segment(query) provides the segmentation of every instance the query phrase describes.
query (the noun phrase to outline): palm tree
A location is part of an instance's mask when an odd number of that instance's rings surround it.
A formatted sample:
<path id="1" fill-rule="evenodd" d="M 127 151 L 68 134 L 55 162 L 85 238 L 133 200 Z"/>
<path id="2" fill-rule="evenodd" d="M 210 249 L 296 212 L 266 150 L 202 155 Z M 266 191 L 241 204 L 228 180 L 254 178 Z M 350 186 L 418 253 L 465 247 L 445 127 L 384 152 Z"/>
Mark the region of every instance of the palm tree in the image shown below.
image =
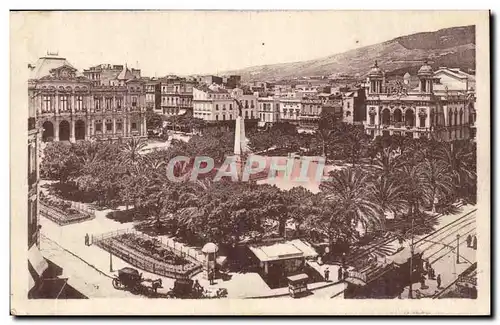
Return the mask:
<path id="1" fill-rule="evenodd" d="M 146 140 L 145 142 L 143 138 L 133 137 L 127 141 L 122 147 L 123 157 L 125 163 L 128 164 L 128 163 L 135 164 L 139 161 L 141 157 L 140 153 L 147 145 Z"/>
<path id="2" fill-rule="evenodd" d="M 450 194 L 454 191 L 453 181 L 450 173 L 448 168 L 444 162 L 438 160 L 434 160 L 426 158 L 422 163 L 418 166 L 421 170 L 423 178 L 423 184 L 421 184 L 430 190 L 424 192 L 427 196 L 427 200 L 432 206 L 432 212 L 435 213 L 435 204 L 436 198 L 445 197 Z"/>
<path id="3" fill-rule="evenodd" d="M 381 224 L 383 216 L 383 211 L 374 196 L 373 187 L 367 185 L 370 181 L 370 175 L 358 168 L 351 168 L 349 167 L 342 170 L 335 171 L 330 173 L 331 181 L 321 183 L 320 189 L 325 192 L 327 200 L 339 200 L 342 204 L 344 217 L 351 221 L 355 225 L 361 225 L 365 230 L 378 228 Z"/>
<path id="4" fill-rule="evenodd" d="M 451 175 L 455 188 L 454 198 L 456 198 L 460 193 L 463 187 L 468 185 L 477 183 L 476 158 L 476 151 L 473 144 L 466 142 L 456 141 L 456 143 L 443 145 L 439 150 L 438 155 L 439 159 L 445 163 Z"/>
<path id="5" fill-rule="evenodd" d="M 381 221 L 382 221 L 382 229 L 385 229 L 385 214 L 389 212 L 395 215 L 407 209 L 406 201 L 404 199 L 403 185 L 394 177 L 390 177 L 390 175 L 383 175 L 375 179 L 373 183 L 369 184 L 372 188 L 374 197 L 377 203 L 384 214 L 384 216 Z"/>

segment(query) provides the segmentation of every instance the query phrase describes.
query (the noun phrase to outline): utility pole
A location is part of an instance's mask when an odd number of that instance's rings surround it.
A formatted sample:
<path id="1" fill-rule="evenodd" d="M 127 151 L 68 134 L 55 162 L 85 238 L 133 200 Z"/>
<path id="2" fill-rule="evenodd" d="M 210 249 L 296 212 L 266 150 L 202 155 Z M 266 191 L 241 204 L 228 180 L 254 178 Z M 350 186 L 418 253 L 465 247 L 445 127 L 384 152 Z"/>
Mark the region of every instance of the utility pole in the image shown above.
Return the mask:
<path id="1" fill-rule="evenodd" d="M 110 272 L 113 272 L 112 258 L 112 254 L 110 249 L 110 253 L 109 257 L 110 255 L 109 264 Z"/>
<path id="2" fill-rule="evenodd" d="M 460 234 L 457 234 L 456 237 L 457 241 L 456 258 L 456 264 L 460 264 L 459 255 L 459 244 Z"/>
<path id="3" fill-rule="evenodd" d="M 412 284 L 413 276 L 413 265 L 414 245 L 414 220 L 412 216 L 411 232 L 411 236 L 410 253 L 411 254 L 410 259 L 410 276 L 409 281 L 410 279 L 409 288 L 409 298 L 412 299 L 413 297 L 413 288 Z"/>

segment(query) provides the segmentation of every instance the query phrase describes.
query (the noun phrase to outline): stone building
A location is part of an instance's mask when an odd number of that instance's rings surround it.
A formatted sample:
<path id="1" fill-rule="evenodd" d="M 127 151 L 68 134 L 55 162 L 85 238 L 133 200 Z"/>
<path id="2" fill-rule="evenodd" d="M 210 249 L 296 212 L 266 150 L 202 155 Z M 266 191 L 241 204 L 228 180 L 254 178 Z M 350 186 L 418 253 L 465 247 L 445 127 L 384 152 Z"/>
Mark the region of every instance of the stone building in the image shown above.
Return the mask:
<path id="1" fill-rule="evenodd" d="M 374 137 L 385 135 L 401 135 L 416 138 L 433 136 L 439 140 L 448 141 L 459 139 L 466 139 L 471 137 L 470 127 L 474 109 L 475 99 L 474 87 L 470 86 L 475 79 L 473 76 L 462 73 L 453 75 L 453 70 L 442 68 L 435 72 L 431 66 L 425 62 L 418 72 L 418 87 L 414 88 L 411 84 L 403 82 L 394 87 L 386 87 L 385 75 L 376 62 L 368 75 L 367 103 L 366 120 L 364 124 L 366 132 Z M 402 80 L 409 80 L 407 76 Z"/>
<path id="2" fill-rule="evenodd" d="M 161 106 L 163 113 L 168 116 L 177 115 L 183 115 L 188 111 L 192 111 L 193 107 L 193 89 L 194 83 L 182 78 L 170 76 L 170 77 L 160 79 L 161 85 Z"/>
<path id="3" fill-rule="evenodd" d="M 238 114 L 238 107 L 234 99 L 226 89 L 215 84 L 209 86 L 202 84 L 193 88 L 193 117 L 202 119 L 208 121 L 214 121 L 235 120 Z"/>
<path id="4" fill-rule="evenodd" d="M 146 111 L 144 83 L 125 66 L 120 73 L 113 78 L 102 80 L 102 73 L 98 78 L 96 73 L 97 82 L 82 75 L 64 58 L 49 56 L 39 59 L 34 68 L 28 84 L 29 101 L 30 109 L 36 113 L 36 126 L 42 129 L 42 141 L 67 141 L 74 142 L 80 140 L 107 140 L 114 141 L 135 136 L 146 137 Z"/>

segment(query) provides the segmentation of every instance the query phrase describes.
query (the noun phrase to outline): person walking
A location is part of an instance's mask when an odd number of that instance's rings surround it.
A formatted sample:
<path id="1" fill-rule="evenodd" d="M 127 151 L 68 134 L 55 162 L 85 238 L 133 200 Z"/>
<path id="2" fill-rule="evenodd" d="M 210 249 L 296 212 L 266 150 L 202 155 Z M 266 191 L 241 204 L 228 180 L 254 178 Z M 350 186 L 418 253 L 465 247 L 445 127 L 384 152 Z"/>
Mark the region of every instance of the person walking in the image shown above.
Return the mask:
<path id="1" fill-rule="evenodd" d="M 470 248 L 471 246 L 472 240 L 472 236 L 469 234 L 466 239 L 467 247 Z"/>
<path id="2" fill-rule="evenodd" d="M 324 271 L 324 277 L 326 282 L 329 282 L 329 274 L 330 272 L 328 266 Z"/>
<path id="3" fill-rule="evenodd" d="M 338 277 L 337 277 L 339 282 L 342 281 L 343 274 L 343 270 L 341 266 L 338 268 Z"/>
<path id="4" fill-rule="evenodd" d="M 88 233 L 86 233 L 85 238 L 85 245 L 88 246 L 89 246 L 89 237 Z"/>
<path id="5" fill-rule="evenodd" d="M 474 235 L 472 243 L 472 247 L 475 251 L 477 248 L 477 239 L 476 235 Z"/>
<path id="6" fill-rule="evenodd" d="M 441 276 L 439 273 L 437 276 L 436 282 L 437 280 L 437 288 L 440 289 L 441 287 Z"/>

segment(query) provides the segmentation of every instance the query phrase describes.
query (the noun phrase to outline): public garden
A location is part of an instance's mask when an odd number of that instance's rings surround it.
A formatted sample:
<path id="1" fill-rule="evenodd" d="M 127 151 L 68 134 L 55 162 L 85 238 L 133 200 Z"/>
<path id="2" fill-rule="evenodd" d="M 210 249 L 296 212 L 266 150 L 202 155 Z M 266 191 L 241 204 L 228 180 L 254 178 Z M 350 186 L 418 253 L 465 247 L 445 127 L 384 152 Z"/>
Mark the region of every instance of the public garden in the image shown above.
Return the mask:
<path id="1" fill-rule="evenodd" d="M 234 131 L 222 128 L 205 128 L 201 134 L 194 135 L 186 142 L 170 138 L 168 147 L 144 152 L 147 141 L 134 138 L 122 144 L 100 142 L 48 143 L 45 148 L 41 165 L 41 178 L 47 180 L 44 191 L 49 199 L 80 202 L 97 210 L 113 209 L 105 217 L 120 223 L 132 224 L 137 234 L 121 235 L 113 240 L 125 250 L 135 247 L 158 263 L 175 269 L 196 264 L 196 257 L 183 256 L 166 247 L 158 248 L 149 238 L 168 237 L 183 245 L 199 249 L 209 242 L 216 243 L 222 255 L 228 256 L 228 267 L 231 271 L 245 272 L 246 265 L 237 252 L 237 247 L 282 239 L 290 240 L 299 239 L 311 244 L 322 257 L 324 263 L 334 263 L 353 255 L 363 247 L 381 238 L 393 236 L 403 241 L 408 239 L 408 230 L 413 224 L 422 234 L 433 231 L 435 225 L 427 217 L 432 213 L 444 213 L 453 212 L 455 202 L 460 201 L 475 204 L 476 194 L 476 145 L 471 141 L 439 142 L 428 138 L 413 139 L 400 136 L 372 139 L 359 127 L 332 121 L 332 117 L 325 114 L 320 121 L 316 134 L 300 134 L 292 124 L 280 123 L 264 131 L 255 129 L 247 131 L 251 151 L 257 153 L 265 152 L 266 156 L 285 156 L 292 153 L 302 156 L 321 156 L 326 158 L 327 165 L 340 167 L 330 173 L 330 181 L 321 183 L 317 192 L 300 187 L 284 189 L 272 185 L 253 182 L 234 182 L 229 179 L 215 181 L 208 175 L 195 181 L 171 182 L 166 175 L 166 166 L 172 158 L 179 156 L 207 156 L 213 158 L 216 164 L 222 163 L 227 155 L 233 155 Z M 193 164 L 178 163 L 174 169 L 175 175 L 190 174 Z M 382 249 L 362 258 L 367 259 L 384 253 Z M 70 208 L 59 204 L 60 209 Z"/>

